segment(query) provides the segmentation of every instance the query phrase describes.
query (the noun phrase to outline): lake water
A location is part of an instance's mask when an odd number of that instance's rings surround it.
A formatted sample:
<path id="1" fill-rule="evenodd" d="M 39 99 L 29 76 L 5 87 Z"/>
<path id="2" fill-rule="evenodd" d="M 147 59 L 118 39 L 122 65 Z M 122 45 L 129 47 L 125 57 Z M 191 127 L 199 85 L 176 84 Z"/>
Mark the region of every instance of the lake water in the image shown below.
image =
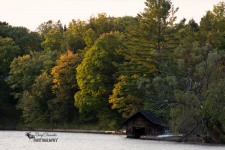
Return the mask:
<path id="1" fill-rule="evenodd" d="M 47 141 L 48 140 L 42 141 L 38 141 L 34 142 L 33 139 L 30 139 L 25 135 L 29 132 L 23 131 L 0 131 L 0 150 L 225 150 L 225 145 L 206 145 L 188 144 L 172 142 L 164 142 L 147 140 L 133 139 L 129 139 L 124 135 L 117 135 L 95 134 L 78 133 L 48 132 L 31 132 L 30 135 L 35 135 L 36 140 L 42 136 L 42 139 L 57 139 L 57 142 L 53 140 Z"/>

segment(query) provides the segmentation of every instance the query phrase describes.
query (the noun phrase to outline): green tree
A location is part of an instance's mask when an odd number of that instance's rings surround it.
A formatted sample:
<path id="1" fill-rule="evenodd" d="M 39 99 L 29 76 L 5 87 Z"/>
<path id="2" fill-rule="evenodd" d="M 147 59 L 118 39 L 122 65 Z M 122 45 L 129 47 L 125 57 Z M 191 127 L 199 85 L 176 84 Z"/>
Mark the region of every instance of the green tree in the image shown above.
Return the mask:
<path id="1" fill-rule="evenodd" d="M 42 40 L 38 33 L 34 32 L 30 32 L 27 28 L 23 27 L 13 27 L 13 29 L 11 29 L 9 33 L 9 37 L 13 39 L 15 42 L 20 48 L 20 56 L 25 54 L 29 54 L 31 50 L 32 51 L 39 51 L 43 50 L 41 46 L 41 44 Z"/>
<path id="2" fill-rule="evenodd" d="M 33 85 L 31 86 L 31 90 L 28 91 L 28 90 L 23 91 L 23 94 L 21 98 L 18 103 L 17 107 L 22 110 L 22 116 L 24 120 L 25 123 L 29 125 L 34 125 L 38 126 L 39 124 L 44 123 L 49 121 L 49 117 L 48 102 L 51 98 L 52 100 L 52 92 L 50 92 L 52 87 L 52 77 L 45 72 L 44 72 L 36 78 Z"/>
<path id="3" fill-rule="evenodd" d="M 93 46 L 95 41 L 96 41 L 97 37 L 98 38 L 96 34 L 93 30 L 94 29 L 89 28 L 85 33 L 84 35 L 84 39 L 87 46 L 87 48 L 89 48 Z"/>
<path id="4" fill-rule="evenodd" d="M 77 74 L 76 78 L 77 78 L 78 85 L 80 89 L 75 95 L 75 105 L 80 111 L 83 116 L 85 116 L 86 121 L 95 120 L 97 116 L 103 113 L 108 113 L 101 110 L 109 107 L 108 100 L 110 94 L 112 90 L 115 78 L 114 75 L 117 70 L 115 63 L 119 63 L 122 59 L 120 55 L 116 51 L 121 48 L 122 44 L 119 39 L 119 34 L 115 33 L 109 33 L 107 34 L 103 34 L 95 43 L 86 53 L 82 62 L 77 68 Z"/>
<path id="5" fill-rule="evenodd" d="M 53 29 L 57 29 L 61 32 L 63 32 L 63 27 L 61 21 L 59 20 L 56 22 L 52 20 L 50 20 L 46 22 L 40 24 L 36 30 L 41 36 L 44 40 L 44 35 L 46 35 L 49 31 Z"/>
<path id="6" fill-rule="evenodd" d="M 117 79 L 118 81 L 114 86 L 112 93 L 109 98 L 109 103 L 113 104 L 112 105 L 112 109 L 114 109 L 118 110 L 119 114 L 120 112 L 124 118 L 128 118 L 130 115 L 135 113 L 141 109 L 145 107 L 144 106 L 143 94 L 145 94 L 143 91 L 139 90 L 138 85 L 138 79 L 137 81 L 138 76 L 135 76 L 135 75 L 131 77 L 130 78 L 124 75 L 122 75 Z"/>
<path id="7" fill-rule="evenodd" d="M 79 50 L 82 50 L 86 46 L 85 41 L 83 37 L 86 29 L 85 30 L 86 23 L 82 21 L 78 20 L 77 21 L 73 20 L 69 23 L 69 25 L 67 29 L 64 33 L 64 40 L 62 44 L 62 48 L 66 50 L 69 50 L 75 53 Z"/>
<path id="8" fill-rule="evenodd" d="M 116 30 L 122 33 L 125 33 L 127 28 L 127 27 L 132 25 L 137 24 L 138 21 L 136 17 L 129 16 L 125 16 L 123 17 L 119 17 L 114 19 L 114 24 L 115 28 L 114 26 L 115 30 Z"/>
<path id="9" fill-rule="evenodd" d="M 177 44 L 174 32 L 173 24 L 176 18 L 174 15 L 177 11 L 169 0 L 146 0 L 146 7 L 143 13 L 140 13 L 137 18 L 138 22 L 135 23 L 128 27 L 125 33 L 125 41 L 126 49 L 123 53 L 126 59 L 125 63 L 119 67 L 119 71 L 122 76 L 127 82 L 119 81 L 121 85 L 121 91 L 113 94 L 110 100 L 114 108 L 119 108 L 119 112 L 123 112 L 123 116 L 129 116 L 135 112 L 130 110 L 130 105 L 124 105 L 122 104 L 130 103 L 137 110 L 144 109 L 152 109 L 151 104 L 152 106 L 154 102 L 159 104 L 166 99 L 166 96 L 161 96 L 162 94 L 156 92 L 158 87 L 154 86 L 154 80 L 159 79 L 164 80 L 169 72 L 173 72 L 173 63 L 170 58 L 172 54 L 173 49 Z M 122 105 L 120 106 L 116 103 L 118 102 Z M 113 90 L 115 91 L 119 89 L 118 88 Z M 165 114 L 168 114 L 168 110 L 166 112 Z M 116 94 L 118 93 L 124 93 L 122 94 Z"/>
<path id="10" fill-rule="evenodd" d="M 9 111 L 12 106 L 13 108 L 14 102 L 14 101 L 11 95 L 10 96 L 11 91 L 10 87 L 7 85 L 6 81 L 5 81 L 9 73 L 10 67 L 10 65 L 12 61 L 19 53 L 19 47 L 17 46 L 15 46 L 15 44 L 12 39 L 8 38 L 4 38 L 0 37 L 0 117 L 6 118 L 5 116 L 9 117 L 9 112 L 8 114 L 5 114 L 6 113 L 7 113 L 7 108 Z M 3 121 L 2 121 L 3 123 L 5 122 Z M 3 116 L 3 112 L 4 114 Z"/>
<path id="11" fill-rule="evenodd" d="M 108 33 L 111 31 L 115 31 L 114 24 L 114 17 L 107 17 L 107 14 L 103 13 L 100 13 L 96 16 L 98 17 L 92 17 L 89 19 L 89 23 L 87 24 L 87 28 L 92 28 L 93 31 L 95 31 L 96 35 L 100 36 L 101 34 Z"/>
<path id="12" fill-rule="evenodd" d="M 4 127 L 8 126 L 9 124 L 12 126 L 16 125 L 16 124 L 19 119 L 20 112 L 16 110 L 16 107 L 15 107 L 17 100 L 15 100 L 11 94 L 12 91 L 6 81 L 9 75 L 10 67 L 10 65 L 14 58 L 19 57 L 17 56 L 27 54 L 31 51 L 38 51 L 42 50 L 40 43 L 41 43 L 41 39 L 39 35 L 35 32 L 31 32 L 27 29 L 23 27 L 13 27 L 8 24 L 9 23 L 4 22 L 0 22 L 0 76 L 0 96 L 1 118 L 1 122 L 0 124 Z"/>
<path id="13" fill-rule="evenodd" d="M 22 117 L 25 123 L 32 125 L 37 125 L 44 122 L 49 121 L 48 101 L 53 99 L 52 89 L 52 77 L 49 75 L 55 63 L 57 56 L 55 52 L 49 51 L 44 51 L 40 52 L 36 52 L 29 55 L 25 55 L 21 57 L 15 58 L 11 64 L 10 69 L 10 73 L 7 82 L 10 86 L 16 103 L 15 104 L 19 111 L 20 109 L 22 113 Z"/>
<path id="14" fill-rule="evenodd" d="M 9 23 L 4 22 L 0 22 L 0 36 L 2 36 L 4 38 L 11 38 L 19 48 L 20 49 L 19 52 L 21 52 L 17 55 L 22 55 L 27 54 L 31 51 L 38 51 L 42 50 L 41 45 L 42 40 L 40 36 L 35 32 L 30 32 L 27 28 L 23 27 L 13 27 L 8 24 Z"/>
<path id="15" fill-rule="evenodd" d="M 220 49 L 224 49 L 225 47 L 224 43 L 225 29 L 225 8 L 225 2 L 221 2 L 214 6 L 214 7 L 213 11 L 208 11 L 205 16 L 201 19 L 200 26 L 200 39 L 203 43 L 206 42 L 210 43 L 212 46 L 217 47 Z"/>
<path id="16" fill-rule="evenodd" d="M 59 51 L 58 52 L 62 51 L 61 49 L 61 45 L 63 41 L 63 34 L 58 28 L 54 28 L 52 29 L 47 33 L 44 35 L 45 39 L 42 43 L 42 45 L 44 49 L 45 50 Z"/>
<path id="17" fill-rule="evenodd" d="M 184 25 L 178 29 L 177 29 L 179 41 L 179 44 L 183 46 L 181 47 L 189 48 L 191 49 L 193 45 L 196 41 L 199 41 L 199 26 L 192 18 L 186 25 L 185 22 L 180 22 Z"/>
<path id="18" fill-rule="evenodd" d="M 192 50 L 183 48 L 177 49 L 176 53 L 179 54 L 179 58 L 177 58 L 178 71 L 175 78 L 173 83 L 175 100 L 173 103 L 171 100 L 171 107 L 172 127 L 173 131 L 182 133 L 186 133 L 187 136 L 197 134 L 203 139 L 207 142 L 212 141 L 217 141 L 218 137 L 214 136 L 212 133 L 216 125 L 217 124 L 213 121 L 217 119 L 218 123 L 224 122 L 212 115 L 215 110 L 210 108 L 209 104 L 213 106 L 217 105 L 221 105 L 221 99 L 219 98 L 223 93 L 216 92 L 212 90 L 215 84 L 224 79 L 223 68 L 224 68 L 222 63 L 224 59 L 224 52 L 213 48 L 208 44 L 201 46 L 196 42 L 191 49 Z M 218 100 L 213 99 L 212 94 L 218 94 L 218 95 Z M 221 132 L 220 137 L 224 137 L 223 131 Z"/>
<path id="19" fill-rule="evenodd" d="M 15 45 L 14 41 L 12 39 L 8 38 L 4 38 L 0 37 L 0 77 L 2 77 L 7 75 L 9 71 L 9 67 L 11 63 L 15 56 L 16 57 L 19 53 L 19 47 Z"/>
<path id="20" fill-rule="evenodd" d="M 208 124 L 210 134 L 211 134 L 214 140 L 219 141 L 225 143 L 225 124 L 224 126 L 225 120 L 225 99 L 224 101 L 225 93 L 225 89 L 224 82 L 225 84 L 225 79 L 224 77 L 217 80 L 209 86 L 209 88 L 206 93 L 206 97 L 207 97 L 203 107 L 205 109 L 203 110 L 205 115 L 208 119 L 207 126 Z"/>
<path id="21" fill-rule="evenodd" d="M 21 57 L 15 58 L 14 59 L 11 64 L 10 67 L 9 78 L 8 76 L 7 82 L 10 86 L 13 91 L 12 95 L 13 94 L 15 99 L 19 99 L 22 95 L 23 91 L 28 90 L 30 89 L 33 83 L 37 76 L 39 76 L 42 72 L 46 72 L 50 73 L 52 68 L 54 67 L 57 56 L 54 52 L 50 51 L 45 51 L 47 52 L 38 52 L 32 53 L 29 55 L 25 55 Z"/>

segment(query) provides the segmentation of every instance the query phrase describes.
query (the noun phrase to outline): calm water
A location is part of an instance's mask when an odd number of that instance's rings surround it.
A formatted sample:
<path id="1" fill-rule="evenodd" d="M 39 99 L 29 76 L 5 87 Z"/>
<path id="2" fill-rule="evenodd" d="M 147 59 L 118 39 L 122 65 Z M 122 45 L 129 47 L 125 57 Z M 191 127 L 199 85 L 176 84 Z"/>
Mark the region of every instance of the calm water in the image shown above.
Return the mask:
<path id="1" fill-rule="evenodd" d="M 55 137 L 53 138 L 58 138 L 58 142 L 33 142 L 33 139 L 29 140 L 27 136 L 24 134 L 28 133 L 24 131 L 0 131 L 0 150 L 193 150 L 225 150 L 225 145 L 219 145 L 215 146 L 209 145 L 199 145 L 187 144 L 172 142 L 164 142 L 145 140 L 132 139 L 128 139 L 123 135 L 113 135 L 95 134 L 73 133 L 63 133 L 53 132 L 56 134 L 53 136 L 49 136 L 53 134 L 51 131 L 48 136 L 50 138 Z M 45 132 L 38 132 L 40 135 L 43 134 L 47 137 Z M 30 134 L 36 134 L 38 133 L 32 132 Z"/>

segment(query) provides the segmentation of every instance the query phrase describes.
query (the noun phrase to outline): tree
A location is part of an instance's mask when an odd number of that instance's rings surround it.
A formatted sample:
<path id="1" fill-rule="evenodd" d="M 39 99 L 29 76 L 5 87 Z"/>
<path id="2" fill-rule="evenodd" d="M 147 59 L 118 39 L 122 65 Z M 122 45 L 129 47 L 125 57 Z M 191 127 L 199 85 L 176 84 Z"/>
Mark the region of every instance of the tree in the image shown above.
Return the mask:
<path id="1" fill-rule="evenodd" d="M 24 120 L 24 122 L 28 124 L 29 125 L 36 125 L 36 126 L 42 123 L 48 122 L 50 117 L 49 114 L 48 105 L 47 105 L 49 100 L 52 99 L 52 93 L 50 92 L 52 87 L 52 78 L 45 72 L 44 72 L 35 79 L 34 83 L 31 88 L 31 90 L 26 90 L 24 91 L 22 96 L 18 103 L 17 107 L 22 110 L 22 116 Z"/>
<path id="2" fill-rule="evenodd" d="M 78 87 L 76 79 L 76 69 L 78 65 L 81 61 L 81 56 L 78 54 L 73 54 L 70 50 L 66 53 L 61 55 L 57 62 L 56 66 L 53 68 L 51 73 L 53 77 L 53 93 L 54 93 L 56 97 L 52 100 L 49 103 L 50 112 L 51 120 L 54 122 L 68 122 L 77 119 L 78 115 L 77 109 L 74 106 L 74 101 L 73 97 L 76 92 L 78 91 Z"/>
<path id="3" fill-rule="evenodd" d="M 114 22 L 115 30 L 120 31 L 118 32 L 125 33 L 127 28 L 127 27 L 132 25 L 137 24 L 138 21 L 136 17 L 129 16 L 125 16 L 123 17 L 119 17 L 114 19 Z"/>
<path id="4" fill-rule="evenodd" d="M 46 50 L 58 51 L 58 52 L 62 51 L 61 49 L 61 45 L 63 41 L 63 34 L 58 28 L 54 28 L 52 29 L 47 33 L 44 35 L 45 39 L 42 43 L 43 48 Z"/>
<path id="5" fill-rule="evenodd" d="M 85 28 L 86 23 L 82 21 L 78 20 L 77 21 L 73 20 L 69 23 L 69 26 L 65 32 L 64 33 L 64 40 L 62 44 L 62 48 L 66 50 L 69 50 L 75 53 L 79 51 L 77 50 L 82 50 L 86 46 L 85 42 L 84 37 L 83 38 L 86 29 Z"/>
<path id="6" fill-rule="evenodd" d="M 39 52 L 31 53 L 30 55 L 26 55 L 15 58 L 14 59 L 11 64 L 10 67 L 9 78 L 8 76 L 7 82 L 10 86 L 13 91 L 14 98 L 18 100 L 22 95 L 23 91 L 31 89 L 31 87 L 37 76 L 39 76 L 42 72 L 46 72 L 50 73 L 52 68 L 55 64 L 55 61 L 57 57 L 56 53 L 55 53 L 51 51 L 48 51 L 44 52 Z"/>
<path id="7" fill-rule="evenodd" d="M 13 39 L 15 41 L 16 45 L 18 45 L 20 49 L 20 56 L 24 55 L 25 54 L 29 54 L 31 50 L 32 51 L 41 51 L 43 50 L 41 46 L 42 39 L 41 38 L 36 32 L 30 32 L 27 28 L 23 27 L 13 27 L 13 29 L 9 31 L 9 37 Z"/>
<path id="8" fill-rule="evenodd" d="M 57 29 L 61 32 L 63 32 L 63 27 L 61 21 L 59 20 L 56 22 L 52 21 L 54 20 L 50 20 L 48 21 L 43 23 L 39 25 L 37 29 L 35 30 L 42 36 L 40 37 L 44 38 L 44 35 L 48 33 L 49 31 L 53 29 Z"/>
<path id="9" fill-rule="evenodd" d="M 98 38 L 96 34 L 93 30 L 94 29 L 89 28 L 85 33 L 84 35 L 84 39 L 87 46 L 87 48 L 91 48 L 94 44 L 94 43 L 96 40 Z"/>
<path id="10" fill-rule="evenodd" d="M 220 49 L 224 49 L 225 47 L 224 43 L 225 29 L 225 8 L 225 3 L 223 2 L 221 2 L 214 6 L 214 7 L 213 11 L 208 11 L 205 16 L 201 19 L 200 26 L 200 34 L 201 40 L 203 43 L 206 42 L 210 43 L 213 47 L 217 47 Z"/>
<path id="11" fill-rule="evenodd" d="M 16 57 L 19 53 L 19 47 L 15 45 L 14 41 L 12 39 L 8 38 L 4 38 L 0 37 L 0 76 L 1 78 L 6 76 L 7 75 L 9 71 L 9 67 L 11 63 L 15 56 Z"/>
<path id="12" fill-rule="evenodd" d="M 126 81 L 121 81 L 115 86 L 121 85 L 121 88 L 115 87 L 114 91 L 117 91 L 117 93 L 114 92 L 111 98 L 111 103 L 113 104 L 113 108 L 119 108 L 119 112 L 123 112 L 124 116 L 129 116 L 134 112 L 130 110 L 130 105 L 123 105 L 129 103 L 138 110 L 146 108 L 150 109 L 154 102 L 160 104 L 167 96 L 163 96 L 159 93 L 157 93 L 157 89 L 154 85 L 154 80 L 159 79 L 164 80 L 169 72 L 173 72 L 173 63 L 170 56 L 171 56 L 173 49 L 177 44 L 176 38 L 174 37 L 174 33 L 173 24 L 176 18 L 174 15 L 177 11 L 169 0 L 146 0 L 146 7 L 143 13 L 140 13 L 137 18 L 138 22 L 128 27 L 125 33 L 125 40 L 126 49 L 123 53 L 126 59 L 125 63 L 119 67 L 120 74 Z M 164 114 L 168 115 L 168 110 Z M 145 83 L 146 84 L 138 85 L 141 83 Z M 121 106 L 117 105 L 121 103 Z M 122 91 L 118 91 L 119 89 Z"/>
<path id="13" fill-rule="evenodd" d="M 3 111 L 4 110 L 14 105 L 14 101 L 11 95 L 10 96 L 11 90 L 8 84 L 7 86 L 6 79 L 8 76 L 10 68 L 10 65 L 14 58 L 15 57 L 19 54 L 19 47 L 14 45 L 16 44 L 14 42 L 11 38 L 4 38 L 0 37 L 0 106 L 0 112 L 2 107 L 3 110 L 2 111 L 0 114 L 5 113 L 7 113 Z M 0 115 L 1 116 L 8 116 L 6 115 Z M 10 103 L 10 106 L 9 105 Z"/>
<path id="14" fill-rule="evenodd" d="M 12 90 L 12 93 L 16 102 L 17 109 L 22 111 L 22 115 L 24 122 L 33 125 L 37 125 L 44 122 L 49 121 L 48 101 L 53 99 L 52 89 L 52 78 L 49 74 L 55 63 L 57 56 L 55 52 L 49 51 L 44 51 L 40 52 L 34 52 L 29 55 L 25 55 L 21 57 L 15 58 L 11 64 L 10 69 L 10 73 L 7 82 L 10 86 Z"/>
<path id="15" fill-rule="evenodd" d="M 173 131 L 181 133 L 186 133 L 186 136 L 193 135 L 193 134 L 198 135 L 207 142 L 213 141 L 217 141 L 219 137 L 217 137 L 211 133 L 215 131 L 213 127 L 217 126 L 219 130 L 220 128 L 219 124 L 218 127 L 214 121 L 217 120 L 220 125 L 221 120 L 212 115 L 215 110 L 210 108 L 214 105 L 221 105 L 222 98 L 221 100 L 219 97 L 224 94 L 219 92 L 218 93 L 214 91 L 213 94 L 219 95 L 217 101 L 212 95 L 212 86 L 215 90 L 215 84 L 224 79 L 223 68 L 224 52 L 213 48 L 213 47 L 208 44 L 202 47 L 199 43 L 194 43 L 192 49 L 177 49 L 176 53 L 179 53 L 179 57 L 177 62 L 178 66 L 178 71 L 173 83 L 175 100 L 173 103 L 171 100 L 171 107 L 172 127 Z M 222 131 L 220 137 L 224 136 Z M 220 84 L 217 85 L 221 86 Z"/>
<path id="16" fill-rule="evenodd" d="M 6 82 L 8 78 L 10 69 L 10 65 L 14 58 L 15 58 L 22 55 L 27 54 L 31 51 L 38 51 L 42 50 L 41 46 L 40 45 L 41 39 L 39 35 L 34 32 L 30 32 L 27 28 L 21 27 L 13 27 L 8 24 L 9 23 L 4 22 L 0 22 L 0 93 L 1 124 L 3 126 L 8 126 L 8 124 L 15 126 L 19 119 L 20 113 L 20 111 L 16 110 L 15 106 L 17 102 L 13 97 L 11 93 L 13 92 L 9 85 Z"/>
<path id="17" fill-rule="evenodd" d="M 142 91 L 140 89 L 139 91 L 137 79 L 139 77 L 134 75 L 130 78 L 126 76 L 122 75 L 117 79 L 118 81 L 114 86 L 112 93 L 109 98 L 109 103 L 113 104 L 112 105 L 112 109 L 114 109 L 118 110 L 119 114 L 120 112 L 124 118 L 128 118 L 130 115 L 135 113 L 141 109 L 144 108 L 144 103 L 143 94 L 146 94 Z"/>
<path id="18" fill-rule="evenodd" d="M 199 41 L 199 26 L 192 18 L 186 25 L 184 21 L 182 24 L 184 25 L 178 29 L 177 29 L 179 41 L 179 44 L 183 46 L 181 47 L 189 48 L 191 49 L 193 45 L 196 41 Z"/>
<path id="19" fill-rule="evenodd" d="M 211 84 L 209 88 L 206 93 L 206 97 L 207 97 L 203 107 L 204 109 L 204 113 L 203 113 L 208 119 L 207 126 L 208 124 L 210 134 L 211 134 L 214 140 L 219 141 L 223 143 L 225 143 L 225 124 L 224 126 L 225 118 L 225 99 L 224 101 L 225 93 L 225 88 L 224 84 L 225 82 L 225 78 L 223 77 Z M 216 108 L 216 112 L 215 110 Z"/>
<path id="20" fill-rule="evenodd" d="M 107 17 L 107 14 L 103 13 L 100 13 L 96 16 L 98 17 L 92 17 L 89 19 L 89 23 L 87 24 L 87 28 L 91 28 L 96 34 L 98 36 L 102 35 L 100 34 L 108 33 L 112 31 L 115 31 L 114 24 L 114 17 Z"/>
<path id="21" fill-rule="evenodd" d="M 17 55 L 22 55 L 27 54 L 31 51 L 40 51 L 42 50 L 41 45 L 42 40 L 40 36 L 35 32 L 30 32 L 27 28 L 23 27 L 13 27 L 8 24 L 9 23 L 4 22 L 0 22 L 0 36 L 2 36 L 4 38 L 11 38 L 19 48 L 19 54 Z"/>
<path id="22" fill-rule="evenodd" d="M 140 22 L 140 30 L 145 30 L 140 34 L 144 34 L 142 36 L 138 35 L 143 38 L 142 39 L 142 40 L 147 39 L 146 43 L 148 43 L 150 48 L 154 48 L 152 49 L 159 53 L 163 51 L 168 50 L 168 49 L 173 43 L 168 44 L 169 42 L 173 42 L 168 39 L 172 37 L 168 35 L 171 31 L 169 27 L 172 27 L 176 18 L 175 16 L 174 16 L 178 9 L 178 8 L 175 9 L 172 4 L 170 0 L 147 0 L 145 3 L 146 7 L 143 13 L 142 13 L 138 15 Z M 144 33 L 144 31 L 148 31 L 146 32 Z"/>
<path id="23" fill-rule="evenodd" d="M 103 34 L 95 43 L 85 54 L 84 58 L 81 64 L 77 68 L 77 73 L 76 77 L 80 91 L 75 94 L 75 105 L 79 110 L 85 117 L 86 121 L 95 120 L 98 114 L 107 113 L 101 110 L 109 107 L 108 100 L 110 94 L 112 90 L 115 78 L 114 77 L 115 72 L 116 74 L 117 68 L 114 63 L 119 63 L 121 60 L 121 56 L 115 52 L 121 48 L 122 44 L 119 39 L 119 34 L 115 33 L 109 33 L 107 34 Z"/>

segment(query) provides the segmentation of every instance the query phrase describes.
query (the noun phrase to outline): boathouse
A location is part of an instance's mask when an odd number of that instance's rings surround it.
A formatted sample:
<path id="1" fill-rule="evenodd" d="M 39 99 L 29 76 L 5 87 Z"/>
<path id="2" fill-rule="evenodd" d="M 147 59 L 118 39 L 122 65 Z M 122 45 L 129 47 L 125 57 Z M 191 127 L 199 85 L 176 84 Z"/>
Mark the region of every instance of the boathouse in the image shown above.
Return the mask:
<path id="1" fill-rule="evenodd" d="M 147 110 L 141 110 L 130 117 L 125 121 L 123 123 L 126 127 L 126 131 L 127 137 L 134 138 L 140 138 L 140 136 L 153 136 L 165 133 L 165 131 L 169 129 L 169 126 L 162 120 L 156 116 L 157 115 L 152 112 Z"/>

